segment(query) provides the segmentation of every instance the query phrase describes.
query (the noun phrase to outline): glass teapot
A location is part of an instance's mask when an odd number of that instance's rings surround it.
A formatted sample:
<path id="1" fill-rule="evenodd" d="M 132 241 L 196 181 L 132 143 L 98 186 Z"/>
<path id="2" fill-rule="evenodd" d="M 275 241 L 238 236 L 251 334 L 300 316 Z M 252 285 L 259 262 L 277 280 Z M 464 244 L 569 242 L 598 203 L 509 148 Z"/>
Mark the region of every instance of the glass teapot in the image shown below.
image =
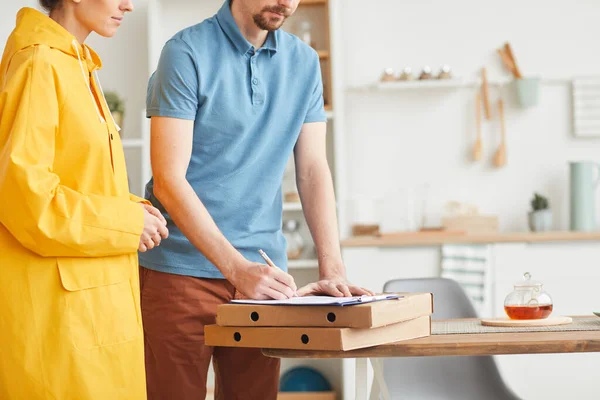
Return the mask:
<path id="1" fill-rule="evenodd" d="M 523 276 L 523 280 L 514 284 L 514 290 L 505 297 L 504 308 L 506 313 L 510 319 L 523 320 L 531 320 L 547 318 L 552 312 L 553 308 L 553 303 L 550 295 L 543 290 L 543 283 L 531 280 L 531 276 L 527 271 Z"/>

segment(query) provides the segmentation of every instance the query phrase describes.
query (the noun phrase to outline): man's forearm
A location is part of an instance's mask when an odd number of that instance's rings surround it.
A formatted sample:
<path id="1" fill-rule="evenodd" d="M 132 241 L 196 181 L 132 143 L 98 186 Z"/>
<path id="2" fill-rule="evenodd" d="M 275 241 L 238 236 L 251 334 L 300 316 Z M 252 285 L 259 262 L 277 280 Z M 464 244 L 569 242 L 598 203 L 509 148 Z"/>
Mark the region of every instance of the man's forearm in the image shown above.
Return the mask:
<path id="1" fill-rule="evenodd" d="M 223 274 L 229 280 L 236 267 L 244 262 L 245 258 L 232 246 L 219 229 L 207 210 L 187 180 L 183 179 L 170 179 L 168 183 L 163 183 L 155 179 L 154 193 L 166 210 L 177 226 L 193 245 L 207 257 Z"/>
<path id="2" fill-rule="evenodd" d="M 346 277 L 345 268 L 342 260 L 340 248 L 334 190 L 330 171 L 326 161 L 316 163 L 305 171 L 298 173 L 297 185 L 307 223 L 316 247 L 320 269 L 320 278 L 325 279 L 333 277 Z"/>

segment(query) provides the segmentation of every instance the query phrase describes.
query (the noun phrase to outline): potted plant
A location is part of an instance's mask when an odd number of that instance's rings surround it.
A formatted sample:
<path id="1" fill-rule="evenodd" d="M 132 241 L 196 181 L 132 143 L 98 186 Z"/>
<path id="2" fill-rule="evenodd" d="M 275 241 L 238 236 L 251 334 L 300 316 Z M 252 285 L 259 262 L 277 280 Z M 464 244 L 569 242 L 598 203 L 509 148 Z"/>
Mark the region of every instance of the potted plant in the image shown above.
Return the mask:
<path id="1" fill-rule="evenodd" d="M 529 219 L 529 226 L 532 232 L 539 232 L 548 231 L 552 229 L 552 212 L 550 208 L 549 202 L 547 198 L 537 193 L 534 193 L 534 196 L 531 202 L 532 211 L 528 213 Z"/>
<path id="2" fill-rule="evenodd" d="M 122 98 L 116 93 L 111 91 L 106 91 L 105 96 L 108 107 L 114 119 L 116 124 L 121 127 L 123 126 L 124 106 L 124 102 Z"/>

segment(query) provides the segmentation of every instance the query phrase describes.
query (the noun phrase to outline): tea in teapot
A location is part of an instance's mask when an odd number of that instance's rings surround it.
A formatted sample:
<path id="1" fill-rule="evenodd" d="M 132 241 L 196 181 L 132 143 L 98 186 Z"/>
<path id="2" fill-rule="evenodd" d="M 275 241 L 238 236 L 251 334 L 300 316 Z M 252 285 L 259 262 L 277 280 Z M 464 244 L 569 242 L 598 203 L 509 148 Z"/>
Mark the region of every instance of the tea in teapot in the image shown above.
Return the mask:
<path id="1" fill-rule="evenodd" d="M 539 319 L 545 319 L 552 313 L 553 307 L 553 303 L 550 295 L 543 290 L 543 283 L 531 280 L 531 276 L 527 271 L 523 277 L 523 281 L 514 284 L 514 290 L 507 295 L 504 304 L 504 308 L 507 315 L 510 319 L 522 320 Z"/>

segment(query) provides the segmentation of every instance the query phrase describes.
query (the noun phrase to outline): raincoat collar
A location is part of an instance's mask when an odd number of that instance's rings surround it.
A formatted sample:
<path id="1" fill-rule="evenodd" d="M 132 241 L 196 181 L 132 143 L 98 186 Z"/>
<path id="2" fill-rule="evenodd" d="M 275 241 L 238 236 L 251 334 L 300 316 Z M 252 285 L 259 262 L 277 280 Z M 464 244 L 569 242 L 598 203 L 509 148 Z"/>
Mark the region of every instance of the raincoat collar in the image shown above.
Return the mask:
<path id="1" fill-rule="evenodd" d="M 55 21 L 43 13 L 32 8 L 26 7 L 17 12 L 16 26 L 7 44 L 7 56 L 12 57 L 17 52 L 25 48 L 30 46 L 43 44 L 77 58 L 79 52 L 79 56 L 87 66 L 89 71 L 94 71 L 102 68 L 102 63 L 100 58 L 96 52 L 87 45 L 78 43 L 75 37 L 63 27 Z"/>

